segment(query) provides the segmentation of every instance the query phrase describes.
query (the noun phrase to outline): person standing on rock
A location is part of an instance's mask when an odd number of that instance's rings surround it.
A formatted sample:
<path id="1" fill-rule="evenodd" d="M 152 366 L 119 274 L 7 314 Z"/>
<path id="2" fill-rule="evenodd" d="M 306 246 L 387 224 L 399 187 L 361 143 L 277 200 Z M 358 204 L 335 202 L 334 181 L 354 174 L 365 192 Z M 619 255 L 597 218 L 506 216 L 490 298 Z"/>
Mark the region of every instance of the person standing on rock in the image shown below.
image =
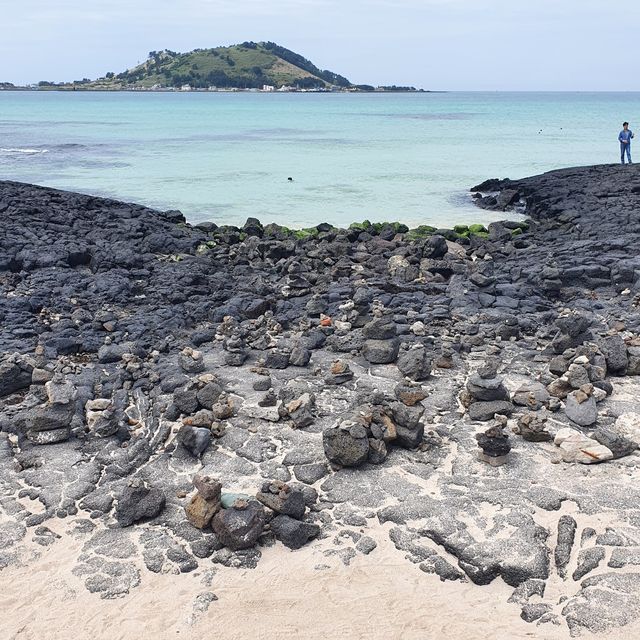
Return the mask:
<path id="1" fill-rule="evenodd" d="M 631 140 L 634 136 L 633 132 L 629 128 L 629 123 L 624 121 L 623 125 L 623 129 L 619 135 L 619 139 L 621 151 L 621 164 L 625 165 L 625 154 L 626 152 L 627 160 L 628 164 L 632 164 L 630 149 L 631 149 Z"/>

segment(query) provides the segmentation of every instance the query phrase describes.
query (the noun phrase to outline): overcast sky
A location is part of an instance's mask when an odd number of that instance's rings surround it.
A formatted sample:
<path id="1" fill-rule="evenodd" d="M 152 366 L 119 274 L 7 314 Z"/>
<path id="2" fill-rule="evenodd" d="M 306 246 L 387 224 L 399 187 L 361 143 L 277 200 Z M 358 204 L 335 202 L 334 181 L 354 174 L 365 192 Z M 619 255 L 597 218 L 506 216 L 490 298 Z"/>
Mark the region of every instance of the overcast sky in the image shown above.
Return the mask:
<path id="1" fill-rule="evenodd" d="M 21 84 L 44 80 L 57 81 L 99 77 L 108 71 L 119 72 L 145 59 L 149 50 L 173 49 L 179 52 L 247 41 L 271 40 L 302 54 L 320 67 L 343 74 L 356 83 L 413 85 L 427 89 L 458 90 L 640 90 L 640 3 L 635 0 L 413 0 L 0 0 L 2 35 L 0 39 L 0 80 Z"/>

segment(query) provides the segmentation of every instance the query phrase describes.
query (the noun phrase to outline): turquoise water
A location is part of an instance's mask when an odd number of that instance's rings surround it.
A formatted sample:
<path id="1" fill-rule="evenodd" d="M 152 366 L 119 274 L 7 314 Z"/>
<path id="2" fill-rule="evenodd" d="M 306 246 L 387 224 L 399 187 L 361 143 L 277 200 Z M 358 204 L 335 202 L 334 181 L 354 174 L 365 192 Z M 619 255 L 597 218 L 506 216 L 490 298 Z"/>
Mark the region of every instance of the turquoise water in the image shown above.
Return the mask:
<path id="1" fill-rule="evenodd" d="M 468 188 L 489 177 L 520 177 L 565 166 L 619 161 L 617 135 L 625 118 L 634 129 L 633 112 L 639 113 L 640 93 L 451 93 L 411 94 L 99 93 L 0 92 L 0 178 L 19 180 L 182 210 L 189 220 L 237 224 L 252 216 L 294 227 L 314 225 L 322 221 L 343 225 L 368 218 L 372 221 L 399 220 L 411 224 L 450 226 L 460 223 L 485 222 L 502 217 L 472 207 Z"/>

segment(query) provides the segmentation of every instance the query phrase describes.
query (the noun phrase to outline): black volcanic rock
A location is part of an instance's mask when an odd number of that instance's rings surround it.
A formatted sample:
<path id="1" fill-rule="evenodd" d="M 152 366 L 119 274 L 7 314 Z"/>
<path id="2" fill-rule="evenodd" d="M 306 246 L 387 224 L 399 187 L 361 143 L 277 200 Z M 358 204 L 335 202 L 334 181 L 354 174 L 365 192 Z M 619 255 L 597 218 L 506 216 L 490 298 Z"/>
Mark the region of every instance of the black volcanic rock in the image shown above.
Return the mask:
<path id="1" fill-rule="evenodd" d="M 150 519 L 156 516 L 164 509 L 166 498 L 160 489 L 156 487 L 150 487 L 144 482 L 137 480 L 132 480 L 119 496 L 115 514 L 118 524 L 122 527 L 126 527 L 144 519 Z"/>
<path id="2" fill-rule="evenodd" d="M 46 545 L 46 535 L 21 533 L 52 518 L 74 516 L 60 531 L 76 527 L 85 534 L 78 566 L 90 585 L 117 584 L 122 593 L 133 587 L 139 567 L 169 573 L 193 568 L 192 554 L 226 566 L 255 567 L 263 547 L 279 538 L 296 547 L 322 528 L 323 550 L 347 562 L 369 544 L 360 536 L 370 517 L 394 521 L 388 536 L 423 572 L 485 584 L 500 576 L 511 586 L 546 580 L 557 547 L 558 568 L 581 577 L 604 559 L 596 549 L 617 546 L 607 571 L 580 584 L 554 582 L 570 600 L 552 614 L 565 617 L 575 631 L 631 614 L 624 588 L 636 593 L 634 521 L 639 497 L 633 483 L 634 458 L 604 463 L 595 471 L 557 463 L 555 446 L 538 444 L 572 418 L 577 405 L 599 419 L 588 434 L 620 457 L 634 452 L 637 427 L 633 393 L 611 395 L 621 382 L 606 376 L 640 373 L 639 257 L 640 167 L 605 166 L 564 170 L 522 180 L 491 182 L 481 206 L 526 208 L 527 220 L 436 231 L 425 226 L 410 233 L 395 224 L 357 225 L 347 231 L 324 225 L 300 233 L 252 220 L 244 227 L 191 226 L 178 211 L 165 214 L 141 206 L 10 182 L 0 182 L 0 432 L 0 460 L 5 516 L 0 533 L 4 561 L 26 557 L 12 548 L 14 536 Z M 226 506 L 212 533 L 195 528 L 184 518 L 190 475 L 199 470 L 248 495 L 222 494 Z M 492 456 L 477 451 L 470 422 L 513 412 L 518 424 L 511 467 L 500 470 L 474 465 L 470 452 L 489 465 L 500 463 L 509 442 L 498 433 L 480 442 Z M 598 548 L 552 533 L 549 519 L 569 500 L 580 524 L 587 514 L 594 533 L 580 525 L 584 540 L 595 539 Z M 135 535 L 112 526 L 115 514 L 125 523 L 139 521 Z M 261 486 L 268 509 L 250 498 Z M 478 511 L 486 500 L 497 508 Z"/>

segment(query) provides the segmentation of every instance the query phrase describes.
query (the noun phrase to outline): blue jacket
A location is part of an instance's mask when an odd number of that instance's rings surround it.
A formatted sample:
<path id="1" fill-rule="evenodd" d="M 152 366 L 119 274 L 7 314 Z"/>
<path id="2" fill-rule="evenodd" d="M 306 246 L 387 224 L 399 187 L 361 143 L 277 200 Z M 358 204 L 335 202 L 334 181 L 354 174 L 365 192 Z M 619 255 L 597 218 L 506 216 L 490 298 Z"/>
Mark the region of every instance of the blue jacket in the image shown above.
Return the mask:
<path id="1" fill-rule="evenodd" d="M 631 140 L 634 136 L 633 132 L 630 130 L 625 131 L 624 129 L 620 132 L 619 137 L 619 141 L 622 143 L 626 143 L 624 142 L 630 143 Z"/>

